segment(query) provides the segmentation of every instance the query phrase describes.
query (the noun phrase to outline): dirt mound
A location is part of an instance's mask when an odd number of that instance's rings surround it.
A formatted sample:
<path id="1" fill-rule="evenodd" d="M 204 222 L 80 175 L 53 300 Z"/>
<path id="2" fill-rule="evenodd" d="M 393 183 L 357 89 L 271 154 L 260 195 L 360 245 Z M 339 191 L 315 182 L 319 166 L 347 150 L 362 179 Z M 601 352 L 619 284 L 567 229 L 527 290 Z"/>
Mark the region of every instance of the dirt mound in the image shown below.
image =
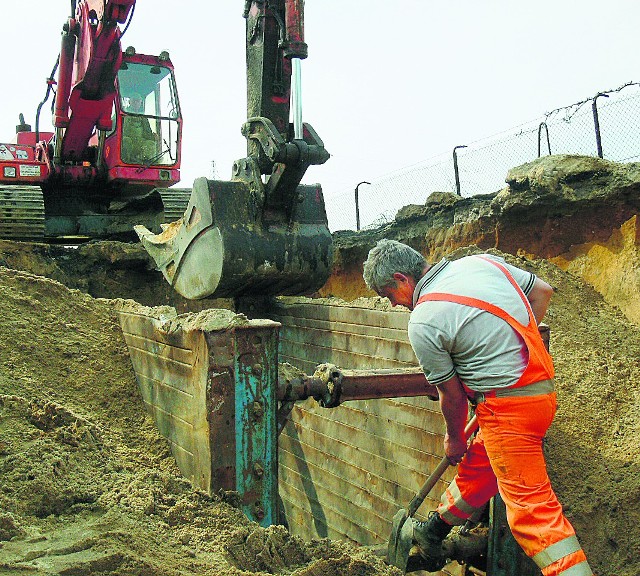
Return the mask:
<path id="1" fill-rule="evenodd" d="M 109 300 L 98 300 L 46 278 L 0 267 L 0 572 L 12 574 L 111 575 L 228 575 L 254 573 L 310 575 L 331 574 L 355 575 L 398 574 L 370 553 L 339 543 L 326 542 L 306 544 L 279 527 L 264 529 L 249 521 L 234 505 L 234 494 L 220 494 L 213 498 L 193 490 L 180 475 L 166 443 L 144 411 L 117 318 Z"/>
<path id="2" fill-rule="evenodd" d="M 507 186 L 498 193 L 463 198 L 451 193 L 434 192 L 423 204 L 405 206 L 399 210 L 394 220 L 384 227 L 356 232 L 344 231 L 334 234 L 334 263 L 331 277 L 320 292 L 323 296 L 331 295 L 350 299 L 370 294 L 362 279 L 362 265 L 370 248 L 381 238 L 395 239 L 409 244 L 433 262 L 461 247 L 476 245 L 485 250 L 493 248 L 509 254 L 521 254 L 550 261 L 582 278 L 604 296 L 605 300 L 618 307 L 633 321 L 640 325 L 640 235 L 640 163 L 617 163 L 589 156 L 553 155 L 511 169 L 506 177 Z"/>

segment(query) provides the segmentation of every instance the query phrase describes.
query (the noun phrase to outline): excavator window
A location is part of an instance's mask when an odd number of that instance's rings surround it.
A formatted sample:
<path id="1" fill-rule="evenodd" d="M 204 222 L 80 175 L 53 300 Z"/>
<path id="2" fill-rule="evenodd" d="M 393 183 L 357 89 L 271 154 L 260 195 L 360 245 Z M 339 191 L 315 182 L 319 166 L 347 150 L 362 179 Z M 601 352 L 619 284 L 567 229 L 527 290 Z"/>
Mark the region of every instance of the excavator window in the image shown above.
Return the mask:
<path id="1" fill-rule="evenodd" d="M 118 76 L 118 84 L 120 103 L 122 114 L 122 136 L 121 157 L 124 162 L 133 164 L 170 165 L 176 163 L 178 146 L 180 110 L 172 72 L 169 68 L 129 62 L 126 67 L 121 67 Z"/>

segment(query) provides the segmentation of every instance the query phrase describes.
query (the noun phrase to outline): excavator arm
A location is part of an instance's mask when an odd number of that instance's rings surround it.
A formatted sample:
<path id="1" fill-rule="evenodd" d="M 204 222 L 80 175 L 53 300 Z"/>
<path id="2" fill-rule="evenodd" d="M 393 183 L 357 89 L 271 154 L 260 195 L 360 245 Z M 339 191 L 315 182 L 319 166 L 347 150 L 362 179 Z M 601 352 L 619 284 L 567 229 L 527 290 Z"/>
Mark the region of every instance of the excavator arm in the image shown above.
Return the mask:
<path id="1" fill-rule="evenodd" d="M 80 0 L 79 4 L 72 0 L 73 14 L 68 20 L 63 29 L 59 67 L 58 84 L 53 121 L 56 132 L 56 149 L 54 156 L 56 163 L 82 160 L 90 139 L 96 130 L 105 131 L 112 128 L 111 117 L 115 95 L 115 80 L 122 61 L 120 24 L 124 24 L 130 16 L 135 6 L 135 0 Z"/>
<path id="2" fill-rule="evenodd" d="M 292 97 L 293 60 L 306 58 L 308 52 L 304 37 L 303 0 L 245 2 L 247 67 L 247 107 L 248 119 L 242 128 L 242 133 L 247 139 L 248 157 L 256 159 L 261 173 L 268 176 L 265 188 L 265 209 L 290 215 L 296 189 L 309 165 L 324 163 L 329 157 L 320 139 L 310 126 L 303 127 L 303 135 L 295 134 L 301 128 L 289 123 Z"/>
<path id="3" fill-rule="evenodd" d="M 294 110 L 294 124 L 289 122 L 294 61 L 308 56 L 303 31 L 303 0 L 247 0 L 245 4 L 247 72 L 247 120 L 241 129 L 247 140 L 247 157 L 234 162 L 231 181 L 215 181 L 199 178 L 194 183 L 191 198 L 183 217 L 165 228 L 163 234 L 155 235 L 142 226 L 136 226 L 136 232 L 168 282 L 183 296 L 194 299 L 210 296 L 229 297 L 246 295 L 307 294 L 314 292 L 326 282 L 331 266 L 331 239 L 320 185 L 300 185 L 308 166 L 325 163 L 329 156 L 322 141 L 310 125 L 301 122 L 299 110 Z"/>

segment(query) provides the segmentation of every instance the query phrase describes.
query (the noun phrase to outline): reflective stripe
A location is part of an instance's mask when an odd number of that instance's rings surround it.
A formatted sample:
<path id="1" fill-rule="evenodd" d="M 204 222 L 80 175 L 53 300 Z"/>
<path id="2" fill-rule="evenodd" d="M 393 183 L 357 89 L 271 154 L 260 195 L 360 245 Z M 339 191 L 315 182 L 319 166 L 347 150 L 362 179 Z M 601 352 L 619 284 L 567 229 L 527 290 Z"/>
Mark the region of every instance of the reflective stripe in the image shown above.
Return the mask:
<path id="1" fill-rule="evenodd" d="M 457 508 L 462 512 L 467 514 L 471 514 L 475 513 L 479 509 L 467 503 L 462 496 L 458 486 L 454 478 L 454 480 L 450 484 L 447 490 L 450 494 L 453 499 L 453 505 Z"/>
<path id="2" fill-rule="evenodd" d="M 521 387 L 501 389 L 495 391 L 496 397 L 523 396 L 534 396 L 548 394 L 554 391 L 554 379 L 547 379 Z"/>
<path id="3" fill-rule="evenodd" d="M 581 550 L 581 546 L 576 536 L 574 535 L 557 542 L 549 546 L 533 556 L 533 560 L 540 568 L 544 568 L 570 554 Z"/>
<path id="4" fill-rule="evenodd" d="M 535 383 L 520 387 L 512 387 L 504 388 L 493 391 L 479 392 L 475 392 L 471 403 L 478 404 L 484 402 L 486 398 L 493 397 L 516 397 L 535 396 L 549 394 L 555 390 L 554 379 L 547 379 Z"/>
<path id="5" fill-rule="evenodd" d="M 593 572 L 590 567 L 587 561 L 583 561 L 559 573 L 558 572 L 558 576 L 593 576 Z"/>
<path id="6" fill-rule="evenodd" d="M 440 499 L 441 503 L 438 510 L 443 518 L 451 523 L 451 521 L 454 517 L 459 524 L 460 518 L 448 512 L 453 507 L 457 508 L 462 513 L 469 516 L 476 513 L 480 510 L 484 510 L 484 506 L 481 508 L 477 508 L 468 503 L 463 497 L 454 478 L 449 486 Z"/>

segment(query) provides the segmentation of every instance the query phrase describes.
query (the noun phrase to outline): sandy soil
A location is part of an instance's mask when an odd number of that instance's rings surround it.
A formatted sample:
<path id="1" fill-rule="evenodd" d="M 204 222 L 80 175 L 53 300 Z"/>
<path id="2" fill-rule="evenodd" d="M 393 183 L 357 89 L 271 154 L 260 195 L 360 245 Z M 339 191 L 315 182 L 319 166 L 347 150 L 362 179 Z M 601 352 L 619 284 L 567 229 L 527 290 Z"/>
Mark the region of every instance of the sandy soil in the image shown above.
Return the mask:
<path id="1" fill-rule="evenodd" d="M 305 543 L 277 526 L 264 529 L 248 521 L 234 505 L 234 494 L 220 494 L 213 498 L 192 490 L 180 475 L 167 446 L 144 411 L 126 349 L 111 302 L 94 298 L 45 278 L 0 267 L 0 574 L 119 575 L 185 575 L 288 574 L 304 576 L 398 574 L 366 550 L 328 541 Z"/>
<path id="2" fill-rule="evenodd" d="M 46 278 L 0 267 L 0 574 L 125 575 L 222 575 L 266 573 L 320 576 L 398 574 L 367 551 L 344 543 L 324 541 L 305 543 L 280 527 L 262 528 L 249 522 L 234 505 L 234 494 L 221 494 L 212 498 L 192 490 L 180 476 L 166 444 L 144 411 L 111 301 L 93 298 Z M 551 478 L 598 576 L 638 576 L 640 570 L 640 330 L 592 289 L 548 262 L 508 257 L 513 263 L 536 272 L 557 289 L 546 320 L 552 331 L 551 347 L 556 361 L 560 409 L 546 444 Z M 386 303 L 373 299 L 370 305 L 384 307 Z"/>

